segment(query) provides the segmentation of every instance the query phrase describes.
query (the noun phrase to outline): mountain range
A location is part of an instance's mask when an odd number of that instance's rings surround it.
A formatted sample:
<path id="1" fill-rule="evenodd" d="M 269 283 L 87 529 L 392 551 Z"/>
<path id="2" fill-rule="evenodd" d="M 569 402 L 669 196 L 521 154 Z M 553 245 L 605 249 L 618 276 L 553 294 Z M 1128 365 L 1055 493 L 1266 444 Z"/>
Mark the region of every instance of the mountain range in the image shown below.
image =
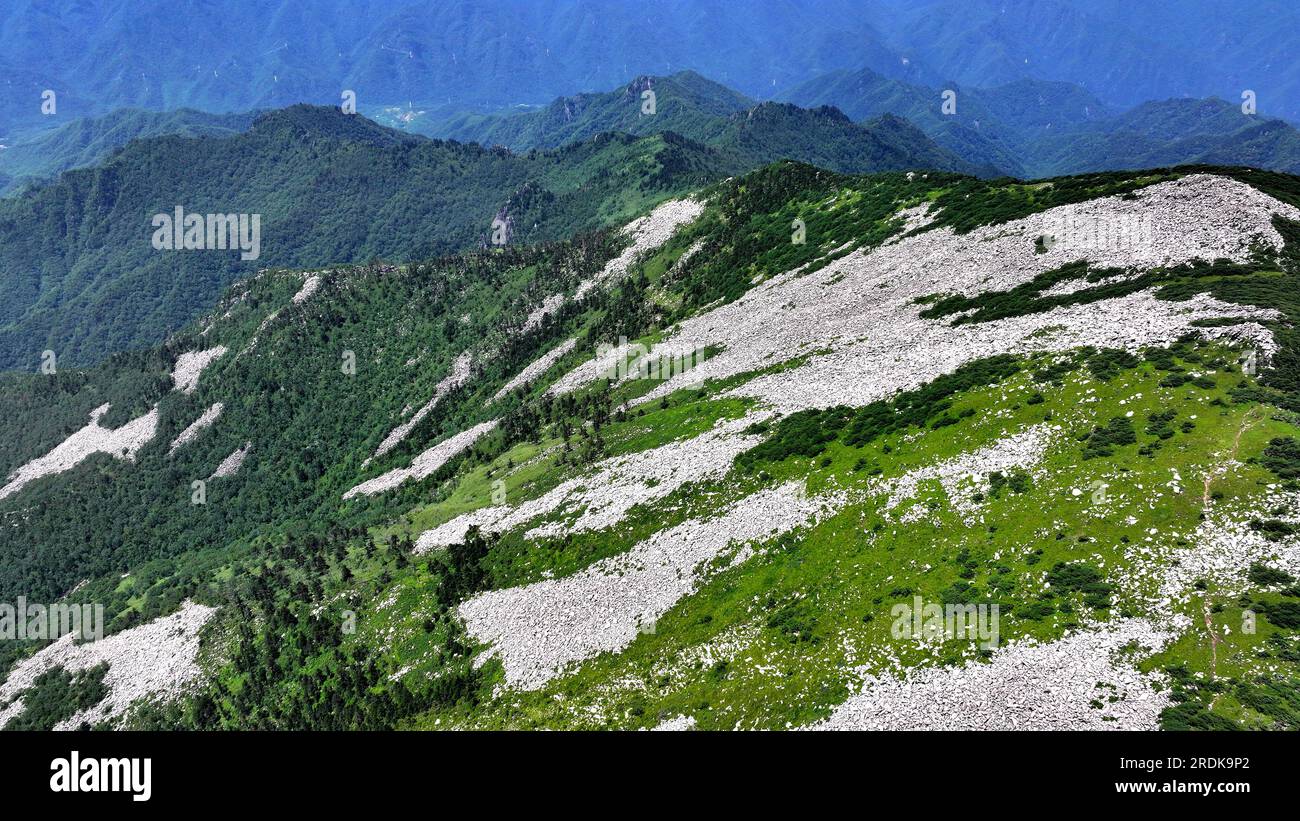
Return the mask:
<path id="1" fill-rule="evenodd" d="M 1144 103 L 1126 111 L 1106 105 L 1079 86 L 1061 82 L 1022 80 L 991 88 L 927 87 L 890 79 L 868 69 L 833 73 L 797 87 L 784 96 L 803 106 L 834 105 L 858 121 L 888 113 L 908 118 L 939 144 L 974 162 L 990 163 L 1017 177 L 1043 177 L 1119 168 L 1137 168 L 1196 162 L 1225 162 L 1294 172 L 1300 170 L 1300 133 L 1283 120 L 1244 113 L 1240 104 L 1217 99 L 1178 98 Z M 944 92 L 953 93 L 951 113 L 944 113 Z"/>
<path id="2" fill-rule="evenodd" d="M 762 101 L 833 71 L 869 68 L 892 79 L 938 87 L 992 87 L 1027 79 L 1073 83 L 1112 106 L 1124 108 L 1160 98 L 1217 96 L 1235 103 L 1246 89 L 1255 92 L 1263 114 L 1300 120 L 1300 75 L 1286 45 L 1300 24 L 1299 12 L 1284 0 L 1251 0 L 1227 5 L 1211 0 L 1154 0 L 1138 5 L 1110 0 L 928 0 L 820 0 L 813 8 L 786 2 L 736 4 L 719 0 L 509 0 L 488 5 L 470 0 L 420 0 L 398 4 L 373 0 L 342 0 L 311 9 L 290 0 L 227 0 L 178 12 L 168 0 L 15 0 L 0 10 L 0 78 L 0 138 L 44 120 L 64 122 L 128 107 L 164 110 L 187 106 L 215 113 L 284 107 L 299 102 L 338 106 L 344 90 L 352 90 L 367 115 L 389 107 L 498 109 L 519 104 L 540 105 L 578 90 L 609 89 L 639 74 L 669 75 L 688 67 Z M 186 41 L 200 32 L 206 46 L 200 51 L 158 46 Z M 41 114 L 43 91 L 55 91 L 59 105 L 53 115 Z"/>
<path id="3" fill-rule="evenodd" d="M 991 89 L 955 88 L 954 110 L 944 114 L 944 92 L 862 70 L 828 75 L 789 93 L 794 103 L 757 101 L 693 72 L 639 77 L 613 91 L 562 97 L 537 110 L 492 115 L 460 114 L 418 123 L 418 130 L 384 128 L 358 115 L 302 105 L 274 112 L 216 116 L 187 109 L 162 115 L 137 109 L 85 120 L 23 140 L 0 153 L 0 175 L 25 194 L 0 200 L 0 278 L 11 296 L 0 315 L 0 366 L 33 369 L 47 349 L 77 364 L 154 341 L 198 315 L 230 282 L 264 265 L 304 266 L 381 259 L 430 258 L 489 242 L 494 219 L 508 222 L 512 242 L 547 241 L 629 217 L 659 199 L 784 158 L 846 174 L 911 169 L 1029 177 L 1205 163 L 1300 171 L 1300 133 L 1283 121 L 1247 115 L 1225 100 L 1167 100 L 1117 112 L 1074 85 L 1024 80 Z M 171 212 L 178 204 L 195 213 L 257 213 L 265 232 L 261 259 L 159 252 L 148 243 L 151 215 Z"/>
<path id="4" fill-rule="evenodd" d="M 832 109 L 805 110 L 788 104 L 765 104 L 716 124 L 708 146 L 667 131 L 640 137 L 603 131 L 559 148 L 515 153 L 395 131 L 335 109 L 299 106 L 257 116 L 247 131 L 149 137 L 131 142 L 94 167 L 66 172 L 58 180 L 0 201 L 0 280 L 9 296 L 0 312 L 0 367 L 35 368 L 43 351 L 53 350 L 70 365 L 155 341 L 206 309 L 233 279 L 265 266 L 302 266 L 384 259 L 426 259 L 489 243 L 495 219 L 509 224 L 507 240 L 528 243 L 553 240 L 629 217 L 655 201 L 777 160 L 793 158 L 855 173 L 916 168 L 969 172 L 980 169 L 945 151 L 901 119 L 884 117 L 860 127 Z M 191 213 L 258 214 L 261 232 L 259 258 L 157 250 L 151 243 L 153 214 L 171 214 L 178 205 Z M 47 139 L 46 145 L 77 144 L 77 134 L 97 134 L 90 144 L 104 147 L 126 128 L 107 129 L 94 122 Z M 127 121 L 150 129 L 154 118 L 141 115 Z"/>
<path id="5" fill-rule="evenodd" d="M 981 174 L 1035 178 L 1119 168 L 1139 168 L 1202 162 L 1236 164 L 1300 172 L 1300 132 L 1283 120 L 1243 114 L 1240 106 L 1216 99 L 1176 99 L 1147 103 L 1126 111 L 1111 108 L 1078 86 L 1062 82 L 1023 80 L 992 88 L 934 88 L 885 77 L 869 69 L 833 72 L 785 92 L 782 97 L 802 108 L 823 111 L 832 107 L 843 119 L 878 128 L 881 116 L 905 120 Z M 666 77 L 642 77 L 614 91 L 562 97 L 537 110 L 488 115 L 463 112 L 414 122 L 411 127 L 432 136 L 519 149 L 556 146 L 607 130 L 643 134 L 669 129 L 710 145 L 734 140 L 739 126 L 773 104 L 762 104 L 689 71 Z M 824 153 L 814 159 L 809 147 L 792 148 L 784 155 L 845 172 L 859 169 L 852 152 Z M 796 124 L 811 144 L 849 143 L 823 120 L 819 126 Z M 655 93 L 656 115 L 641 114 L 639 103 L 647 90 Z M 924 166 L 954 168 L 955 163 L 933 160 Z M 951 108 L 945 111 L 946 91 L 953 92 Z"/>
<path id="6" fill-rule="evenodd" d="M 134 109 L 122 109 L 100 117 L 78 119 L 57 129 L 41 130 L 15 141 L 0 152 L 0 194 L 12 194 L 27 184 L 50 181 L 62 171 L 95 165 L 132 140 L 156 136 L 207 136 L 230 135 L 244 131 L 252 124 L 255 114 L 212 115 L 191 109 L 157 112 Z"/>
<path id="7" fill-rule="evenodd" d="M 1300 134 L 1297 10 L 1277 0 L 1017 0 L 502 0 L 336 0 L 14 0 L 0 12 L 0 730 L 1300 730 Z M 1119 769 L 1146 754 L 1126 739 Z M 178 790 L 162 767 L 158 795 Z"/>

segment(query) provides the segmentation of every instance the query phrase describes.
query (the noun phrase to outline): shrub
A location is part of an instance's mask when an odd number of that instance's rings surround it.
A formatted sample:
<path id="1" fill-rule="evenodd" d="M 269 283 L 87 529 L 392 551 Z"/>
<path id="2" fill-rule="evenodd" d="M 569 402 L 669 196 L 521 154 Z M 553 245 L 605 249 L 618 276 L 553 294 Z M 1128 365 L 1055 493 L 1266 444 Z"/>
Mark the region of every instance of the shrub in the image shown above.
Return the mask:
<path id="1" fill-rule="evenodd" d="M 1036 620 L 1040 620 L 1052 615 L 1056 612 L 1056 607 L 1052 604 L 1048 602 L 1034 602 L 1019 605 L 1013 610 L 1014 615 L 1021 618 Z"/>
<path id="2" fill-rule="evenodd" d="M 1124 370 L 1133 368 L 1140 364 L 1140 360 L 1126 350 L 1106 348 L 1090 356 L 1086 361 L 1087 367 L 1096 378 L 1105 381 L 1111 380 Z"/>
<path id="3" fill-rule="evenodd" d="M 1296 526 L 1277 519 L 1262 520 L 1255 518 L 1248 523 L 1251 530 L 1260 533 L 1269 541 L 1275 542 L 1300 531 Z"/>
<path id="4" fill-rule="evenodd" d="M 1300 478 L 1300 443 L 1294 437 L 1281 437 L 1270 440 L 1259 460 L 1260 464 L 1283 479 L 1293 479 Z"/>
<path id="5" fill-rule="evenodd" d="M 1261 606 L 1261 608 L 1270 622 L 1279 627 L 1286 629 L 1293 629 L 1300 628 L 1300 602 L 1284 601 Z"/>
<path id="6" fill-rule="evenodd" d="M 744 468 L 749 468 L 760 462 L 779 462 L 792 456 L 816 457 L 832 442 L 849 419 L 850 409 L 842 406 L 821 410 L 800 411 L 784 418 L 775 426 L 775 432 L 769 439 L 737 457 L 737 464 Z"/>
<path id="7" fill-rule="evenodd" d="M 1170 425 L 1177 415 L 1177 411 L 1173 409 L 1151 414 L 1148 419 L 1148 424 L 1145 431 L 1148 435 L 1154 435 L 1161 439 L 1167 439 L 1174 436 L 1174 431 Z"/>
<path id="8" fill-rule="evenodd" d="M 1125 417 L 1114 417 L 1105 426 L 1097 426 L 1087 437 L 1083 455 L 1084 459 L 1108 456 L 1112 454 L 1115 447 L 1133 444 L 1137 441 L 1135 432 L 1131 421 Z"/>
<path id="9" fill-rule="evenodd" d="M 1162 730 L 1171 731 L 1226 731 L 1239 729 L 1234 723 L 1227 719 L 1209 712 L 1200 701 L 1188 701 L 1181 704 L 1166 708 L 1160 713 L 1160 726 Z"/>
<path id="10" fill-rule="evenodd" d="M 1100 570 L 1083 562 L 1064 562 L 1056 564 L 1048 573 L 1047 577 L 1053 588 L 1059 593 L 1080 592 L 1084 594 L 1084 603 L 1095 609 L 1104 609 L 1110 606 L 1109 597 L 1114 587 L 1104 582 L 1104 576 Z"/>
<path id="11" fill-rule="evenodd" d="M 1296 578 L 1284 571 L 1256 562 L 1251 565 L 1247 575 L 1248 579 L 1255 585 L 1266 587 L 1289 584 Z"/>

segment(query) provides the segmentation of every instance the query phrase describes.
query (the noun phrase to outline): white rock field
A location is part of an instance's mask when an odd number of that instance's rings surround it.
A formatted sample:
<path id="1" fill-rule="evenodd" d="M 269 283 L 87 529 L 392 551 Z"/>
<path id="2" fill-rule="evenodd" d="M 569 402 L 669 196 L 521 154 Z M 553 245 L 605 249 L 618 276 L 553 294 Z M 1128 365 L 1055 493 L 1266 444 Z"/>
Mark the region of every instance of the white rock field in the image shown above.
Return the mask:
<path id="1" fill-rule="evenodd" d="M 409 434 L 437 405 L 448 392 L 464 383 L 470 377 L 473 358 L 471 351 L 465 351 L 454 361 L 450 373 L 436 385 L 432 398 L 424 405 L 407 421 L 390 432 L 377 448 L 373 456 L 363 461 L 363 467 L 367 466 L 372 459 L 381 457 L 406 438 Z"/>
<path id="2" fill-rule="evenodd" d="M 119 716 L 139 698 L 173 696 L 201 676 L 196 660 L 199 647 L 199 632 L 216 610 L 187 600 L 176 613 L 95 641 L 75 644 L 71 632 L 17 664 L 0 687 L 0 704 L 14 701 L 0 712 L 0 728 L 23 711 L 22 699 L 16 697 L 31 686 L 37 677 L 58 666 L 75 673 L 107 662 L 109 666 L 104 678 L 109 694 L 98 704 L 60 723 L 55 729 L 73 729 L 84 721 L 92 724 Z"/>
<path id="3" fill-rule="evenodd" d="M 965 517 L 967 525 L 971 526 L 977 509 L 972 503 L 973 493 L 987 491 L 989 486 L 988 474 L 992 472 L 1031 468 L 1039 462 L 1060 426 L 1040 424 L 973 452 L 910 471 L 900 477 L 872 480 L 868 488 L 869 492 L 889 495 L 882 509 L 892 511 L 914 497 L 921 482 L 937 481 L 942 485 L 952 507 Z"/>
<path id="4" fill-rule="evenodd" d="M 496 420 L 481 423 L 467 430 L 457 434 L 430 448 L 414 458 L 411 466 L 392 470 L 380 476 L 362 483 L 345 492 L 343 498 L 347 499 L 359 495 L 374 495 L 394 488 L 410 479 L 418 480 L 431 475 L 450 459 L 473 445 L 478 439 L 495 429 L 498 423 Z"/>
<path id="5" fill-rule="evenodd" d="M 321 275 L 317 274 L 313 274 L 305 279 L 300 289 L 291 300 L 292 304 L 299 305 L 303 304 L 308 301 L 313 294 L 317 291 L 322 283 Z"/>
<path id="6" fill-rule="evenodd" d="M 566 301 L 565 294 L 555 294 L 548 297 L 528 315 L 521 331 L 526 332 L 540 326 L 545 316 L 555 313 Z"/>
<path id="7" fill-rule="evenodd" d="M 623 278 L 631 266 L 642 257 L 664 245 L 681 227 L 694 221 L 704 212 L 705 202 L 692 198 L 664 202 L 646 216 L 633 221 L 623 228 L 622 233 L 632 238 L 631 244 L 617 257 L 609 262 L 597 276 L 580 284 L 575 296 L 580 299 L 593 288 L 601 284 Z"/>
<path id="8" fill-rule="evenodd" d="M 14 471 L 0 490 L 0 500 L 16 493 L 33 481 L 70 470 L 92 455 L 103 453 L 119 459 L 132 460 L 138 451 L 151 441 L 156 433 L 159 417 L 156 409 L 116 429 L 106 429 L 98 422 L 110 407 L 107 403 L 91 411 L 89 424 L 71 435 L 49 453 L 31 461 Z"/>
<path id="9" fill-rule="evenodd" d="M 220 416 L 224 408 L 224 404 L 219 402 L 206 409 L 204 413 L 175 438 L 169 447 L 169 456 L 184 445 L 194 440 L 205 430 L 215 423 Z"/>
<path id="10" fill-rule="evenodd" d="M 251 442 L 246 442 L 243 446 L 235 450 L 225 458 L 208 478 L 213 479 L 230 477 L 236 475 L 244 463 L 252 448 Z"/>
<path id="11" fill-rule="evenodd" d="M 773 490 L 757 492 L 708 520 L 691 520 L 659 533 L 621 555 L 601 561 L 570 577 L 484 593 L 462 603 L 458 610 L 473 638 L 492 644 L 492 652 L 501 658 L 509 685 L 531 690 L 540 687 L 571 663 L 625 647 L 635 639 L 640 629 L 654 622 L 682 598 L 692 593 L 705 574 L 703 566 L 732 546 L 762 542 L 817 519 L 835 506 L 836 500 L 805 499 L 801 483 L 790 483 Z M 749 554 L 742 552 L 734 560 L 741 561 Z"/>
<path id="12" fill-rule="evenodd" d="M 491 401 L 497 401 L 511 392 L 535 379 L 546 372 L 552 365 L 575 347 L 577 343 L 576 338 L 570 338 L 528 365 L 494 394 Z"/>
<path id="13" fill-rule="evenodd" d="M 1134 642 L 1148 653 L 1162 649 L 1174 636 L 1140 620 L 1126 620 L 1094 630 L 1086 630 L 1049 643 L 1017 642 L 998 649 L 989 663 L 970 662 L 964 666 L 916 669 L 902 676 L 866 676 L 862 692 L 836 709 L 829 719 L 810 728 L 821 730 L 1041 730 L 1088 729 L 1155 730 L 1160 711 L 1170 703 L 1167 689 L 1157 692 L 1151 685 L 1156 678 L 1139 672 L 1121 650 Z M 1099 709 L 1090 705 L 1095 699 L 1103 704 Z M 1120 700 L 1108 701 L 1113 692 Z"/>
<path id="14" fill-rule="evenodd" d="M 600 285 L 622 278 L 631 266 L 641 258 L 662 246 L 683 226 L 697 219 L 704 212 L 705 202 L 692 198 L 663 202 L 649 214 L 633 221 L 622 228 L 620 232 L 631 240 L 630 244 L 616 257 L 605 265 L 598 274 L 580 283 L 573 298 L 580 300 Z M 555 294 L 548 297 L 527 317 L 523 330 L 527 331 L 538 326 L 546 315 L 557 311 L 567 300 L 564 294 Z"/>
<path id="15" fill-rule="evenodd" d="M 172 377 L 176 390 L 186 394 L 193 393 L 204 370 L 213 362 L 227 352 L 227 348 L 223 346 L 217 346 L 213 348 L 197 352 L 189 352 L 182 354 L 178 357 L 174 367 Z"/>
<path id="16" fill-rule="evenodd" d="M 1274 213 L 1296 219 L 1300 211 L 1242 183 L 1203 173 L 1139 190 L 1137 201 L 1111 197 L 1065 206 L 1008 223 L 984 227 L 960 236 L 948 228 L 927 231 L 872 250 L 856 251 L 811 275 L 780 274 L 749 291 L 741 299 L 682 322 L 679 332 L 650 351 L 717 346 L 723 351 L 690 371 L 667 380 L 637 401 L 648 402 L 698 380 L 733 376 L 812 354 L 803 367 L 755 379 L 735 389 L 734 394 L 755 397 L 782 412 L 839 404 L 862 405 L 923 384 L 970 361 L 995 354 L 1067 349 L 1085 345 L 1128 348 L 1167 344 L 1187 332 L 1251 339 L 1266 355 L 1276 348 L 1268 331 L 1252 320 L 1274 317 L 1274 312 L 1228 305 L 1205 296 L 1184 302 L 1161 301 L 1148 292 L 1026 316 L 955 326 L 946 320 L 923 319 L 915 299 L 937 293 L 973 294 L 1011 288 L 1070 262 L 1086 259 L 1098 266 L 1150 268 L 1201 259 L 1247 260 L 1253 237 L 1276 249 L 1283 243 L 1271 221 Z M 1034 253 L 1034 241 L 1063 223 L 1120 222 L 1138 216 L 1151 218 L 1152 242 L 1116 248 L 1077 249 L 1063 243 L 1042 254 Z M 595 381 L 604 370 L 587 363 L 560 380 L 560 393 Z M 1196 330 L 1194 320 L 1222 316 L 1239 317 L 1240 325 Z"/>
<path id="17" fill-rule="evenodd" d="M 1140 272 L 1199 259 L 1247 261 L 1255 244 L 1281 248 L 1273 215 L 1300 220 L 1300 211 L 1233 179 L 1200 174 L 1139 189 L 1134 197 L 1095 199 L 958 235 L 949 228 L 924 230 L 936 217 L 927 203 L 895 215 L 904 232 L 875 248 L 855 251 L 815 272 L 790 271 L 760 282 L 738 299 L 685 320 L 648 357 L 711 348 L 719 353 L 661 381 L 635 401 L 649 402 L 706 379 L 726 379 L 802 358 L 802 365 L 740 382 L 725 395 L 752 400 L 744 418 L 722 420 L 702 434 L 602 460 L 538 496 L 469 511 L 419 535 L 416 550 L 425 552 L 459 543 L 473 526 L 495 534 L 516 531 L 532 542 L 616 528 L 639 506 L 654 506 L 665 518 L 631 549 L 559 578 L 478 593 L 456 608 L 470 636 L 503 664 L 507 687 L 535 691 L 603 653 L 619 653 L 717 573 L 747 561 L 770 539 L 826 520 L 851 502 L 874 506 L 888 522 L 909 523 L 932 514 L 919 497 L 936 485 L 969 528 L 984 524 L 974 493 L 987 491 L 989 471 L 1027 470 L 1043 479 L 1043 457 L 1065 434 L 1051 422 L 999 432 L 1001 439 L 897 476 L 861 480 L 851 489 L 809 498 L 802 481 L 788 482 L 707 508 L 737 456 L 765 439 L 746 430 L 758 421 L 811 408 L 865 405 L 923 385 L 978 358 L 1095 346 L 1137 350 L 1171 343 L 1188 332 L 1249 343 L 1266 359 L 1278 348 L 1264 324 L 1279 312 L 1225 303 L 1204 294 L 1179 302 L 1158 299 L 1153 290 L 989 322 L 954 325 L 955 317 L 923 319 L 922 296 L 1005 291 L 1073 261 Z M 1198 579 L 1237 580 L 1254 560 L 1300 573 L 1300 548 L 1270 542 L 1243 524 L 1242 512 L 1208 512 L 1185 533 L 1161 533 L 1126 547 L 1134 571 L 1101 570 L 1148 606 L 1148 616 L 1087 624 L 1052 642 L 1017 641 L 1001 645 L 986 663 L 904 669 L 892 649 L 877 643 L 842 669 L 856 693 L 813 729 L 1152 729 L 1170 700 L 1159 675 L 1139 672 L 1138 660 L 1169 645 L 1187 628 L 1186 617 L 1174 615 Z M 74 646 L 68 636 L 19 664 L 0 688 L 0 706 L 53 666 L 79 671 L 108 660 L 110 697 L 60 726 L 120 716 L 139 697 L 174 694 L 197 677 L 198 632 L 214 611 L 188 601 L 179 613 L 91 644 Z M 108 404 L 93 411 L 89 423 L 47 454 L 16 469 L 0 489 L 1 500 L 40 478 L 71 469 L 96 453 L 131 460 L 157 434 L 157 409 L 113 431 L 100 426 Z M 684 199 L 665 203 L 623 229 L 630 243 L 596 276 L 578 285 L 574 300 L 617 279 L 703 213 L 703 201 Z M 353 486 L 342 497 L 373 496 L 428 477 L 498 428 L 492 419 L 438 441 L 404 465 Z M 365 464 L 390 454 L 473 372 L 474 356 L 465 350 L 409 418 L 416 396 Z M 1116 247 L 1055 241 L 1036 253 L 1035 241 L 1068 225 L 1120 222 L 1139 217 L 1150 222 L 1149 241 Z M 488 404 L 542 378 L 579 344 L 571 337 L 538 357 L 499 390 Z M 558 396 L 589 385 L 626 357 L 626 351 L 614 350 L 561 376 L 547 391 Z M 193 394 L 205 369 L 227 352 L 218 347 L 179 356 L 172 376 L 177 392 Z M 169 444 L 173 454 L 218 421 L 224 404 L 214 403 Z M 253 447 L 248 442 L 221 461 L 211 479 L 237 475 Z M 568 300 L 559 294 L 547 298 L 526 318 L 529 331 Z M 292 304 L 305 305 L 323 282 L 318 274 L 305 279 Z M 663 722 L 660 729 L 689 729 L 697 719 L 683 714 Z M 1055 284 L 1049 293 L 1062 296 L 1091 285 L 1079 280 Z M 0 727 L 23 709 L 20 701 L 0 707 Z M 678 503 L 688 491 L 704 494 L 688 515 Z M 1234 322 L 1196 328 L 1197 320 L 1226 318 Z M 1268 505 L 1295 504 L 1279 492 Z"/>
<path id="18" fill-rule="evenodd" d="M 581 512 L 563 525 L 553 523 L 529 530 L 528 538 L 607 528 L 621 520 L 633 506 L 662 499 L 686 484 L 725 475 L 736 455 L 760 443 L 761 437 L 741 434 L 758 417 L 748 417 L 721 423 L 711 430 L 697 437 L 667 444 L 651 450 L 603 460 L 589 475 L 567 480 L 540 497 L 513 506 L 503 505 L 480 509 L 458 517 L 420 535 L 416 549 L 420 552 L 461 542 L 470 527 L 477 526 L 487 532 L 504 532 L 561 509 Z"/>
<path id="19" fill-rule="evenodd" d="M 1253 241 L 1281 248 L 1272 215 L 1300 218 L 1300 211 L 1241 183 L 1211 175 L 1195 175 L 1139 190 L 1136 200 L 1108 198 L 1071 205 L 959 236 L 947 228 L 897 238 L 876 249 L 855 252 L 813 274 L 787 273 L 760 284 L 736 301 L 682 322 L 679 331 L 649 352 L 715 346 L 721 353 L 686 373 L 668 378 L 638 401 L 649 401 L 705 378 L 725 378 L 808 355 L 804 365 L 744 383 L 730 393 L 758 400 L 763 414 L 845 404 L 857 407 L 922 385 L 971 361 L 996 354 L 1067 350 L 1085 345 L 1130 349 L 1169 344 L 1187 332 L 1249 342 L 1268 357 L 1277 347 L 1261 321 L 1277 318 L 1277 312 L 1227 304 L 1203 295 L 1181 302 L 1159 301 L 1152 290 L 1022 317 L 964 325 L 920 317 L 919 296 L 1007 290 L 1070 262 L 1085 259 L 1095 266 L 1141 270 L 1202 259 L 1247 260 Z M 909 673 L 905 679 L 869 678 L 867 690 L 836 713 L 827 727 L 1151 727 L 1164 703 L 1145 679 L 1111 652 L 1135 638 L 1149 647 L 1163 646 L 1176 626 L 1129 621 L 1041 646 L 1003 646 L 991 664 Z M 652 620 L 693 589 L 697 579 L 683 567 L 722 551 L 724 530 L 747 534 L 737 510 L 762 510 L 779 533 L 784 520 L 770 497 L 758 493 L 716 519 L 668 528 L 622 556 L 597 563 L 571 577 L 477 595 L 459 610 L 472 634 L 501 657 L 511 686 L 538 688 L 570 664 L 627 646 L 644 620 Z M 613 526 L 637 503 L 663 497 L 689 482 L 724 475 L 736 455 L 757 442 L 739 433 L 756 418 L 751 415 L 695 439 L 609 461 L 533 500 L 472 511 L 420 536 L 418 548 L 426 550 L 460 541 L 472 525 L 499 533 L 560 514 L 524 534 L 534 539 Z M 885 510 L 900 508 L 924 481 L 936 480 L 964 518 L 977 517 L 973 492 L 986 489 L 988 471 L 1033 468 L 1060 430 L 1046 423 L 1011 435 L 988 447 L 895 478 L 871 482 L 867 493 L 886 495 Z M 1150 227 L 1149 241 L 1112 248 L 1060 242 L 1037 254 L 1034 240 L 1068 225 L 1114 222 L 1140 215 Z M 555 382 L 549 392 L 560 395 L 593 382 L 625 354 L 615 351 L 602 362 L 588 362 Z M 1087 706 L 1100 679 L 1125 688 L 1126 698 L 1099 711 Z M 933 218 L 927 207 L 901 212 L 907 230 L 922 228 Z M 660 243 L 695 213 L 663 221 Z M 1222 317 L 1240 320 L 1228 326 L 1194 328 L 1195 320 Z M 617 261 L 624 271 L 641 252 L 631 248 Z"/>

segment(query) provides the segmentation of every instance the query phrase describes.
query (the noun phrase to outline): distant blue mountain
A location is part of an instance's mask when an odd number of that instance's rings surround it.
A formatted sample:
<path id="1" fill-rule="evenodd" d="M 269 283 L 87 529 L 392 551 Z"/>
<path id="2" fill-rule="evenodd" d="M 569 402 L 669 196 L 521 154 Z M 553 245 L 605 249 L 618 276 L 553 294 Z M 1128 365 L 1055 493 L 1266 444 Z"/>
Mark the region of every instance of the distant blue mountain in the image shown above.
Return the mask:
<path id="1" fill-rule="evenodd" d="M 1300 120 L 1300 62 L 1292 57 L 1300 38 L 1300 8 L 1289 0 L 1143 0 L 815 0 L 803 3 L 719 0 L 335 0 L 329 4 L 281 0 L 224 0 L 190 4 L 161 0 L 8 0 L 0 10 L 0 143 L 14 130 L 132 107 L 160 110 L 187 107 L 218 113 L 280 107 L 299 102 L 337 105 L 345 88 L 353 90 L 364 113 L 387 107 L 493 109 L 520 104 L 543 105 L 560 96 L 609 89 L 637 75 L 669 75 L 689 68 L 761 102 L 836 70 L 868 68 L 888 78 L 926 86 L 992 87 L 1025 80 L 1072 82 L 1109 106 L 1126 108 L 1152 99 L 1217 96 L 1232 102 L 1251 89 L 1262 113 Z M 48 88 L 57 94 L 57 113 L 41 114 L 41 93 Z"/>
<path id="2" fill-rule="evenodd" d="M 833 72 L 790 90 L 781 96 L 803 107 L 833 105 L 862 123 L 886 113 L 906 117 L 942 147 L 976 164 L 996 167 L 1015 176 L 1037 178 L 1104 170 L 1133 169 L 1192 163 L 1229 164 L 1300 173 L 1300 132 L 1284 120 L 1243 113 L 1241 104 L 1216 98 L 1178 98 L 1149 102 L 1121 111 L 1104 103 L 1079 86 L 1059 81 L 1019 80 L 991 88 L 968 87 L 951 81 L 941 88 L 899 81 L 867 70 Z M 947 91 L 952 91 L 950 113 L 943 108 Z"/>

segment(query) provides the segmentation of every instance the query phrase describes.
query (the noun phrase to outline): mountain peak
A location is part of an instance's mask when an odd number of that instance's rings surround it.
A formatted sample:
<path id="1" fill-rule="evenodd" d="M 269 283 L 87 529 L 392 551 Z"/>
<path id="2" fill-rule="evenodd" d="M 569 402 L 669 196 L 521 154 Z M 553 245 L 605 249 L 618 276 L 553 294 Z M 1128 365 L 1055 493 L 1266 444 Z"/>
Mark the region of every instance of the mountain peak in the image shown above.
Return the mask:
<path id="1" fill-rule="evenodd" d="M 340 108 L 314 105 L 303 103 L 263 113 L 255 118 L 249 131 L 259 135 L 287 134 L 297 138 L 307 137 L 335 139 L 366 143 L 374 145 L 401 145 L 426 141 L 424 137 L 384 127 L 360 115 L 344 113 Z"/>

